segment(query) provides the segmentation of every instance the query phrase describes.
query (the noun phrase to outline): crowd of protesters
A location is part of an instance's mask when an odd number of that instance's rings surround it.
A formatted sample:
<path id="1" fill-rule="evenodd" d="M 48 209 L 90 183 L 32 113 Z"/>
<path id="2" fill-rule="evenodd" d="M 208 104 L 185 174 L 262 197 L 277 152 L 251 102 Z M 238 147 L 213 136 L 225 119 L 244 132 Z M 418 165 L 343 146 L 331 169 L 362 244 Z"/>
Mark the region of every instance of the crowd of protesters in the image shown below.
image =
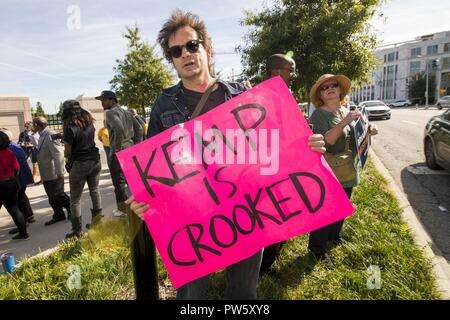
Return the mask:
<path id="1" fill-rule="evenodd" d="M 84 187 L 87 182 L 92 203 L 91 214 L 91 222 L 86 224 L 86 229 L 99 223 L 102 217 L 102 210 L 99 183 L 101 168 L 100 154 L 95 142 L 94 119 L 90 112 L 81 107 L 77 100 L 68 100 L 63 103 L 62 121 L 63 133 L 51 130 L 46 118 L 42 116 L 35 117 L 32 122 L 26 122 L 16 144 L 13 140 L 12 133 L 4 127 L 0 129 L 0 140 L 1 144 L 0 155 L 0 207 L 4 206 L 11 216 L 16 227 L 9 231 L 14 240 L 27 240 L 31 237 L 27 231 L 28 224 L 35 222 L 33 211 L 26 193 L 27 187 L 42 183 L 52 211 L 52 218 L 44 223 L 46 227 L 61 221 L 70 220 L 72 227 L 66 238 L 78 237 L 82 236 L 82 216 L 80 202 Z M 113 212 L 114 216 L 124 216 L 126 211 L 124 202 L 127 197 L 124 190 L 125 180 L 115 153 L 143 140 L 145 119 L 119 106 L 115 93 L 105 90 L 99 98 L 106 112 L 104 126 L 99 132 L 98 137 L 105 149 L 117 200 L 117 208 Z M 65 172 L 69 173 L 70 196 L 65 192 L 64 179 Z M 35 180 L 39 174 L 40 181 Z M 32 172 L 28 160 L 31 164 Z"/>
<path id="2" fill-rule="evenodd" d="M 101 166 L 99 150 L 95 144 L 94 117 L 75 100 L 66 100 L 62 107 L 63 135 L 58 134 L 48 128 L 48 123 L 44 117 L 38 117 L 26 125 L 19 138 L 19 145 L 15 144 L 5 131 L 0 131 L 0 203 L 6 207 L 17 227 L 12 233 L 19 233 L 12 239 L 28 239 L 27 224 L 34 222 L 33 213 L 26 194 L 26 189 L 36 175 L 34 165 L 32 175 L 26 160 L 29 156 L 38 164 L 41 179 L 53 211 L 52 219 L 44 224 L 51 225 L 67 218 L 71 220 L 72 229 L 67 238 L 82 236 L 82 228 L 80 200 L 83 189 L 87 182 L 92 203 L 91 213 L 92 219 L 86 228 L 99 223 L 102 217 L 102 203 L 99 190 L 99 181 Z M 117 157 L 118 152 L 151 137 L 169 128 L 210 110 L 247 90 L 252 85 L 235 83 L 213 78 L 212 68 L 212 43 L 204 23 L 196 14 L 175 10 L 159 32 L 158 41 L 168 62 L 174 67 L 180 80 L 175 86 L 163 90 L 153 106 L 149 124 L 133 109 L 127 110 L 121 107 L 114 91 L 104 91 L 96 99 L 100 100 L 105 113 L 104 127 L 96 134 L 105 151 L 113 185 L 117 208 L 113 209 L 113 216 L 126 216 L 128 203 L 133 212 L 143 220 L 143 215 L 150 207 L 145 203 L 137 203 L 128 192 L 125 178 Z M 310 89 L 310 99 L 316 110 L 308 118 L 313 132 L 308 141 L 311 150 L 326 156 L 348 151 L 356 158 L 355 141 L 350 133 L 352 124 L 362 116 L 360 111 L 348 109 L 348 95 L 351 85 L 349 79 L 344 75 L 323 74 Z M 227 267 L 227 284 L 225 299 L 256 299 L 256 288 L 260 274 L 271 274 L 275 271 L 274 264 L 285 241 L 269 246 L 246 259 Z M 328 267 L 333 268 L 332 258 L 327 254 L 327 243 L 338 245 L 345 242 L 341 232 L 344 219 L 310 233 L 309 249 L 315 258 L 322 260 Z M 275 54 L 267 58 L 266 68 L 268 78 L 280 76 L 289 88 L 297 76 L 296 63 L 292 57 L 281 54 Z M 205 299 L 208 280 L 208 276 L 187 283 L 177 290 L 177 299 Z M 134 269 L 139 268 L 138 264 L 147 265 L 144 248 L 149 248 L 151 239 L 147 228 L 141 225 L 142 240 L 133 248 Z M 338 179 L 349 199 L 359 180 L 356 169 L 350 178 Z M 64 178 L 65 168 L 69 173 L 70 197 L 64 192 Z M 377 127 L 371 126 L 368 134 L 377 134 Z"/>

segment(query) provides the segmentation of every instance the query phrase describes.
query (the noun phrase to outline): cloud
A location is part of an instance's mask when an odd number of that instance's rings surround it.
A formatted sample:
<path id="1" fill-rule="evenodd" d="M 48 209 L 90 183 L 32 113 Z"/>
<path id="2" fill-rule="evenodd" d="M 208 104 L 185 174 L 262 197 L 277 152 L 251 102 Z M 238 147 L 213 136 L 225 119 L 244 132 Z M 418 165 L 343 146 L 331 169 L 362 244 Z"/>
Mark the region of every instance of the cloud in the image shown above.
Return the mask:
<path id="1" fill-rule="evenodd" d="M 52 75 L 47 73 L 41 72 L 34 70 L 17 66 L 11 64 L 5 63 L 0 62 L 0 65 L 5 66 L 12 69 L 18 70 L 35 74 L 50 78 L 57 79 L 61 79 L 60 77 Z"/>
<path id="2" fill-rule="evenodd" d="M 141 1 L 99 0 L 94 2 L 85 0 L 43 0 L 39 1 L 29 0 L 2 0 L 0 26 L 2 33 L 0 44 L 0 93 L 22 92 L 28 94 L 34 102 L 39 100 L 52 111 L 53 106 L 68 98 L 76 96 L 83 92 L 98 92 L 109 87 L 109 81 L 112 77 L 116 59 L 123 59 L 127 49 L 127 43 L 123 36 L 126 26 L 131 26 L 137 23 L 144 38 L 152 45 L 163 22 L 176 7 L 199 14 L 205 21 L 212 38 L 215 52 L 220 53 L 234 52 L 234 48 L 243 42 L 242 38 L 246 30 L 239 23 L 243 16 L 243 9 L 258 11 L 264 2 L 269 5 L 275 1 L 248 0 L 244 1 L 234 0 L 211 1 L 207 0 L 178 0 L 169 2 L 160 0 Z M 407 40 L 426 33 L 450 29 L 448 19 L 450 12 L 446 0 L 429 0 L 425 2 L 418 0 L 391 0 L 382 8 L 389 20 L 385 25 L 375 19 L 373 24 L 379 29 L 385 42 Z M 232 71 L 236 74 L 241 72 L 240 56 L 236 54 L 217 54 L 215 58 L 216 68 L 228 76 Z M 67 29 L 67 19 L 72 15 L 66 11 L 69 5 L 77 5 L 80 10 L 80 29 L 71 30 Z"/>

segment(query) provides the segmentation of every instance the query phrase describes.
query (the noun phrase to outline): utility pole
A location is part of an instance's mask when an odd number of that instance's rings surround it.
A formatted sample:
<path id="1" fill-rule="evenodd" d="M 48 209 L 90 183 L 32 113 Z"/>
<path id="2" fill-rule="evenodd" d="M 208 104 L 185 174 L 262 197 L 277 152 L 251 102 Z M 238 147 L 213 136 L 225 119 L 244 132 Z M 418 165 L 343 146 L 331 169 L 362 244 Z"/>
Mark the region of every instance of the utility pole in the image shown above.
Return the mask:
<path id="1" fill-rule="evenodd" d="M 429 71 L 429 61 L 427 58 L 426 63 L 426 86 L 425 97 L 426 101 L 425 104 L 425 109 L 428 109 L 429 105 L 428 104 L 428 95 L 429 77 L 428 75 Z"/>
<path id="2" fill-rule="evenodd" d="M 435 80 L 436 78 L 435 85 L 436 85 L 435 92 L 435 103 L 440 97 L 441 78 L 441 74 L 439 70 L 440 68 L 439 59 L 434 59 L 433 62 L 433 70 L 435 74 Z"/>

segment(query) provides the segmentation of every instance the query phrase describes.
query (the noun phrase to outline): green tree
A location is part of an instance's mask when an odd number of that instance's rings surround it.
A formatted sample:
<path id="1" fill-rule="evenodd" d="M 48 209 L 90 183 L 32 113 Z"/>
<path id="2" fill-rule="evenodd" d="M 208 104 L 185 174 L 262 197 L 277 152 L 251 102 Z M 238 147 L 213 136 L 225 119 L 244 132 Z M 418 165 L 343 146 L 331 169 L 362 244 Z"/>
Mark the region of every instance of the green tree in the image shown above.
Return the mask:
<path id="1" fill-rule="evenodd" d="M 45 116 L 45 113 L 42 106 L 41 102 L 38 101 L 36 104 L 35 116 Z"/>
<path id="2" fill-rule="evenodd" d="M 408 95 L 410 100 L 413 105 L 417 103 L 421 105 L 425 105 L 426 100 L 425 96 L 426 88 L 426 76 L 424 72 L 417 74 L 413 77 L 410 78 L 408 85 Z M 429 94 L 428 99 L 430 104 L 434 103 L 435 99 L 436 77 L 433 75 L 429 75 L 429 79 L 428 88 Z"/>
<path id="3" fill-rule="evenodd" d="M 381 4 L 385 0 L 344 0 L 340 1 L 324 0 L 277 0 L 272 7 L 263 7 L 262 11 L 258 13 L 246 11 L 241 24 L 251 28 L 244 38 L 247 45 L 236 49 L 241 52 L 244 71 L 253 82 L 258 82 L 266 78 L 265 65 L 268 57 L 275 53 L 286 53 L 290 51 L 294 53 L 293 58 L 296 62 L 298 74 L 292 88 L 303 100 L 307 98 L 309 90 L 320 75 L 327 73 L 344 74 L 357 83 L 369 81 L 371 72 L 377 65 L 377 60 L 372 51 L 377 45 L 377 40 L 368 21 L 377 14 L 383 16 L 378 11 Z"/>
<path id="4" fill-rule="evenodd" d="M 61 101 L 59 107 L 57 114 L 56 115 L 61 118 L 62 116 L 63 108 L 63 104 Z"/>
<path id="5" fill-rule="evenodd" d="M 128 52 L 123 60 L 116 60 L 117 65 L 114 69 L 115 73 L 114 77 L 110 82 L 113 91 L 115 91 L 120 102 L 130 108 L 134 108 L 141 114 L 145 114 L 145 108 L 152 105 L 163 88 L 170 86 L 174 81 L 174 77 L 167 67 L 163 62 L 163 58 L 158 57 L 154 52 L 154 48 L 141 39 L 139 27 L 135 26 L 133 27 L 127 27 L 127 33 L 123 36 L 129 41 L 128 46 Z"/>

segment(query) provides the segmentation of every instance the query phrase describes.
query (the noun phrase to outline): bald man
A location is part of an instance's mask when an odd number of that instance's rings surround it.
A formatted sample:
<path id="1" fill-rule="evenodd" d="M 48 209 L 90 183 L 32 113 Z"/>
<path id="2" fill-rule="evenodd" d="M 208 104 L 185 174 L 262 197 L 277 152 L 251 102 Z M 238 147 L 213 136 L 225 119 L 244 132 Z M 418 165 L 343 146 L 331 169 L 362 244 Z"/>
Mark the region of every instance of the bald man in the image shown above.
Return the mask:
<path id="1" fill-rule="evenodd" d="M 270 56 L 267 62 L 266 68 L 269 79 L 276 76 L 280 76 L 285 82 L 289 88 L 292 84 L 292 83 L 297 76 L 296 71 L 296 64 L 294 60 L 290 57 L 283 54 L 275 54 Z"/>
<path id="2" fill-rule="evenodd" d="M 292 58 L 287 56 L 283 54 L 273 54 L 267 61 L 266 68 L 269 78 L 280 76 L 284 81 L 289 88 L 297 76 L 296 71 L 296 63 Z M 274 263 L 282 248 L 282 247 L 287 241 L 283 241 L 278 243 L 273 244 L 265 248 L 263 254 L 263 258 L 260 270 L 260 275 L 267 274 L 271 275 L 275 273 Z M 323 139 L 322 135 L 318 135 L 318 139 Z"/>

